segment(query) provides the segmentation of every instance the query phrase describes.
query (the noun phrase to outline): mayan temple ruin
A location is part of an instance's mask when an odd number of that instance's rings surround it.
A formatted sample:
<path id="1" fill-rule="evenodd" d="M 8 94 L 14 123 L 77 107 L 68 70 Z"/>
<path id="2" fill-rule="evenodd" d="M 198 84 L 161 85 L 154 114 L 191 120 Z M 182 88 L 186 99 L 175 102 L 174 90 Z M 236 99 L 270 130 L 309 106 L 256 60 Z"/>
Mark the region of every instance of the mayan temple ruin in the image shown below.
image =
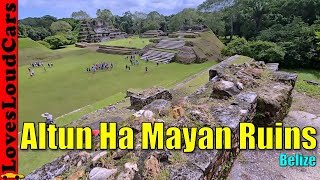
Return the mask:
<path id="1" fill-rule="evenodd" d="M 78 42 L 82 43 L 84 42 L 88 43 L 92 43 L 108 41 L 114 39 L 120 39 L 127 38 L 128 36 L 125 32 L 121 32 L 120 30 L 115 28 L 111 25 L 104 21 L 100 19 L 94 19 L 90 20 L 85 20 L 80 23 L 80 30 L 78 40 Z"/>

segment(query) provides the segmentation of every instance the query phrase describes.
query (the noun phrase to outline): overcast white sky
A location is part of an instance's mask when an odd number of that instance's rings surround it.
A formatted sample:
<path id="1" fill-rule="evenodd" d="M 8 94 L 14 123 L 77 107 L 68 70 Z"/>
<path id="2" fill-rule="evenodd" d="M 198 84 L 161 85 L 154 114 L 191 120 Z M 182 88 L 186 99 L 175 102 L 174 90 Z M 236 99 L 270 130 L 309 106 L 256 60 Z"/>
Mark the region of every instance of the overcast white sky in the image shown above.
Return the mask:
<path id="1" fill-rule="evenodd" d="M 205 0 L 19 0 L 19 19 L 29 17 L 39 17 L 45 15 L 51 15 L 59 18 L 66 17 L 70 17 L 72 12 L 82 10 L 86 11 L 89 15 L 94 17 L 97 9 L 110 9 L 114 14 L 121 15 L 127 11 L 141 11 L 147 13 L 153 11 L 157 11 L 165 15 L 170 15 L 178 12 L 185 8 L 195 8 Z"/>

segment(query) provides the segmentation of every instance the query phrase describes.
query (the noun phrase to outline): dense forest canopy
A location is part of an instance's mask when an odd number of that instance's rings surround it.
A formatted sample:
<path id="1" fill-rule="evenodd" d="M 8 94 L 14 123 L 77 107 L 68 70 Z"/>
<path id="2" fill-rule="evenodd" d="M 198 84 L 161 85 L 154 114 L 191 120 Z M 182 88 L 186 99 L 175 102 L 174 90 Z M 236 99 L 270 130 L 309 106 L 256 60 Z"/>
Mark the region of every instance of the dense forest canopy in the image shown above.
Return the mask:
<path id="1" fill-rule="evenodd" d="M 176 31 L 185 26 L 190 26 L 202 24 L 207 26 L 221 39 L 228 44 L 223 53 L 227 56 L 235 54 L 241 54 L 250 56 L 259 60 L 263 60 L 269 62 L 280 62 L 282 66 L 287 68 L 306 67 L 320 68 L 319 58 L 320 26 L 320 0 L 207 0 L 195 9 L 189 8 L 170 16 L 166 16 L 154 11 L 149 13 L 139 12 L 125 12 L 122 16 L 114 15 L 109 9 L 98 9 L 96 13 L 96 17 L 106 21 L 111 25 L 129 34 L 140 34 L 149 30 L 162 30 L 168 32 Z M 37 18 L 27 18 L 19 20 L 19 37 L 28 37 L 34 40 L 39 41 L 46 45 L 53 43 L 71 44 L 76 42 L 77 37 L 79 30 L 79 21 L 92 18 L 85 11 L 81 10 L 71 14 L 70 18 L 66 18 L 58 19 L 49 15 Z"/>

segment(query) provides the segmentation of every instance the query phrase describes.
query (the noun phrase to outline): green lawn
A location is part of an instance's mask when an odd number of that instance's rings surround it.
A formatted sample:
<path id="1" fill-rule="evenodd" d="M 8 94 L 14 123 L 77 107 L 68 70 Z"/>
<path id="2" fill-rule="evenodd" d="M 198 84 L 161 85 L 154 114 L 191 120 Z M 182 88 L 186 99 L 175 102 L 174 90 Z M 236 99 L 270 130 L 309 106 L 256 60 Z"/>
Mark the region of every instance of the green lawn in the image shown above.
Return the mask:
<path id="1" fill-rule="evenodd" d="M 301 93 L 305 93 L 310 96 L 320 99 L 320 86 L 317 86 L 309 84 L 303 80 L 312 80 L 317 82 L 320 83 L 320 71 L 318 70 L 284 70 L 287 71 L 294 72 L 298 74 L 298 80 L 296 83 L 295 89 L 299 92 Z"/>
<path id="2" fill-rule="evenodd" d="M 19 66 L 23 66 L 28 64 L 28 65 L 36 61 L 43 61 L 43 62 L 47 61 L 54 60 L 71 55 L 77 54 L 80 55 L 84 52 L 83 50 L 78 48 L 73 45 L 69 45 L 65 47 L 60 49 L 54 50 L 49 49 L 35 41 L 32 40 L 28 38 L 19 38 L 18 44 L 19 50 Z M 70 51 L 76 51 L 71 54 Z"/>
<path id="3" fill-rule="evenodd" d="M 46 73 L 43 68 L 35 68 L 35 76 L 31 79 L 28 74 L 28 66 L 19 66 L 19 118 L 19 131 L 21 130 L 23 122 L 35 122 L 44 121 L 39 115 L 44 112 L 50 112 L 56 117 L 60 116 L 67 113 L 111 96 L 120 92 L 124 92 L 129 88 L 147 88 L 157 85 L 167 87 L 173 86 L 189 76 L 207 68 L 215 62 L 208 62 L 203 64 L 185 65 L 175 63 L 167 64 L 161 64 L 158 68 L 154 63 L 141 61 L 140 65 L 132 67 L 130 72 L 125 70 L 125 66 L 130 64 L 122 56 L 91 52 L 84 50 L 83 52 L 79 51 L 72 51 L 65 57 L 54 61 L 54 68 L 48 68 Z M 94 63 L 98 63 L 104 61 L 114 63 L 114 67 L 113 71 L 101 72 L 94 74 L 86 72 L 86 68 L 91 66 Z M 148 73 L 145 73 L 145 66 L 149 67 Z"/>
<path id="4" fill-rule="evenodd" d="M 140 38 L 136 36 L 132 37 L 129 37 L 131 38 L 117 40 L 104 42 L 98 43 L 103 45 L 118 46 L 129 47 L 133 47 L 141 49 L 145 47 L 146 45 L 151 44 L 151 43 L 148 38 Z"/>

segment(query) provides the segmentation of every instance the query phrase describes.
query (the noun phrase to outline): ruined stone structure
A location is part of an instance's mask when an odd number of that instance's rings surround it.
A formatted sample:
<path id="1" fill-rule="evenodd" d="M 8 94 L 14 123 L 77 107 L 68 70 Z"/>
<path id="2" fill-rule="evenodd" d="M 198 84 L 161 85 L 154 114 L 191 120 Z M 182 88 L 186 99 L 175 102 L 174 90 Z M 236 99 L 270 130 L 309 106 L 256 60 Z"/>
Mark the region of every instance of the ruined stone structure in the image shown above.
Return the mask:
<path id="1" fill-rule="evenodd" d="M 142 34 L 141 33 L 141 37 L 146 38 L 154 38 L 162 36 L 166 36 L 166 32 L 165 34 L 162 30 L 151 30 L 147 31 Z"/>
<path id="2" fill-rule="evenodd" d="M 132 92 L 130 93 L 130 97 L 131 107 L 132 107 L 138 110 L 142 109 L 145 106 L 151 103 L 155 100 L 159 99 L 170 100 L 168 101 L 172 100 L 172 96 L 170 92 L 167 90 L 163 88 L 159 87 L 155 87 L 139 92 Z"/>
<path id="3" fill-rule="evenodd" d="M 130 117 L 119 123 L 119 127 L 126 126 L 133 128 L 135 135 L 135 149 L 128 151 L 123 150 L 105 151 L 98 150 L 90 153 L 74 151 L 62 156 L 31 173 L 25 179 L 50 179 L 55 177 L 76 178 L 88 176 L 92 179 L 156 179 L 160 177 L 166 179 L 175 179 L 198 180 L 226 178 L 234 160 L 239 152 L 239 122 L 252 122 L 258 126 L 272 126 L 277 122 L 281 122 L 286 115 L 291 104 L 292 92 L 298 76 L 294 74 L 276 71 L 276 64 L 270 65 L 252 60 L 243 64 L 234 63 L 238 56 L 230 58 L 215 66 L 210 71 L 210 81 L 195 92 L 189 94 L 180 101 L 170 103 L 172 96 L 170 92 L 162 88 L 155 88 L 144 91 L 128 91 L 132 105 L 137 109 L 133 113 L 141 109 L 153 111 L 156 115 L 155 122 L 164 122 L 166 128 L 171 127 L 181 128 L 186 127 L 230 127 L 232 131 L 232 150 L 201 150 L 197 148 L 191 153 L 185 153 L 181 150 L 141 150 L 141 126 L 142 120 L 137 120 Z M 170 117 L 170 111 L 177 106 L 181 107 L 184 112 L 182 116 L 176 119 Z M 114 106 L 110 106 L 105 113 L 109 114 L 113 112 L 119 113 Z M 98 138 L 93 141 L 98 144 Z M 81 121 L 86 119 L 91 120 L 88 116 Z M 78 121 L 74 126 L 78 126 Z"/>
<path id="4" fill-rule="evenodd" d="M 111 46 L 103 45 L 99 45 L 97 51 L 97 52 L 104 53 L 113 54 L 128 55 L 139 54 L 140 50 L 141 49 L 135 48 L 124 47 L 118 46 Z"/>
<path id="5" fill-rule="evenodd" d="M 172 62 L 175 57 L 177 53 L 168 51 L 165 50 L 178 50 L 182 48 L 185 44 L 185 41 L 180 41 L 174 40 L 164 39 L 162 40 L 153 47 L 157 49 L 152 49 L 152 48 L 145 51 L 144 52 L 141 58 L 145 60 L 152 61 L 160 63 L 168 63 Z"/>
<path id="6" fill-rule="evenodd" d="M 195 38 L 200 37 L 200 35 L 199 33 L 206 31 L 208 31 L 208 28 L 206 26 L 202 25 L 196 25 L 194 26 L 184 26 L 180 28 L 180 30 L 169 35 L 170 38 Z"/>
<path id="7" fill-rule="evenodd" d="M 185 64 L 189 64 L 196 63 L 198 58 L 195 53 L 192 47 L 184 46 L 186 47 L 181 48 L 178 53 L 175 59 L 175 61 L 181 63 Z"/>
<path id="8" fill-rule="evenodd" d="M 104 21 L 97 19 L 93 19 L 91 20 L 85 20 L 80 22 L 80 30 L 78 40 L 78 42 L 85 42 L 89 43 L 102 42 L 114 39 L 119 39 L 126 38 L 128 37 L 126 33 L 114 28 Z"/>

